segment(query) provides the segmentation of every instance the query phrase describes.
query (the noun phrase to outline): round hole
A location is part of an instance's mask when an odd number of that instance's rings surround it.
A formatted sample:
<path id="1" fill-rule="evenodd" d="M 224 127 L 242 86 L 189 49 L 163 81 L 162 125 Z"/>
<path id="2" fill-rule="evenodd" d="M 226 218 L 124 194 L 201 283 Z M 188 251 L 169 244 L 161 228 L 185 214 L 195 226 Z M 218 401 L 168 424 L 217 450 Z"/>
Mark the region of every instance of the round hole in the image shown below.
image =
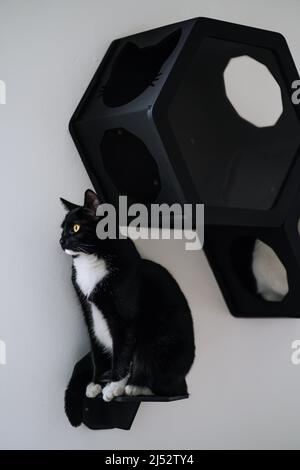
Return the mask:
<path id="1" fill-rule="evenodd" d="M 275 126 L 283 111 L 282 97 L 280 88 L 275 79 L 266 66 L 248 55 L 231 58 L 223 73 L 226 96 L 239 116 L 258 127 Z"/>
<path id="2" fill-rule="evenodd" d="M 155 202 L 161 190 L 161 184 L 158 166 L 155 160 L 141 139 L 123 128 L 106 130 L 101 145 L 101 151 L 105 170 L 119 193 L 119 194 L 128 196 L 132 202 L 149 203 Z"/>
<path id="3" fill-rule="evenodd" d="M 163 65 L 175 49 L 181 36 L 181 30 L 179 29 L 169 34 L 158 42 L 148 46 L 141 46 L 129 41 L 124 44 L 114 60 L 108 80 L 100 94 L 102 95 L 104 104 L 109 107 L 116 107 L 124 105 L 141 95 L 149 86 L 154 86 L 159 77 L 159 73 Z"/>
<path id="4" fill-rule="evenodd" d="M 288 293 L 289 289 L 287 274 L 285 267 L 275 252 L 270 246 L 258 239 L 256 239 L 254 247 L 252 265 L 253 274 L 256 281 L 257 291 L 266 301 L 282 301 Z"/>
<path id="5" fill-rule="evenodd" d="M 287 274 L 285 267 L 275 252 L 270 246 L 258 239 L 251 237 L 241 237 L 234 241 L 231 248 L 231 257 L 234 268 L 238 277 L 245 288 L 252 294 L 261 296 L 264 300 L 276 302 L 282 301 L 287 294 L 289 290 Z"/>

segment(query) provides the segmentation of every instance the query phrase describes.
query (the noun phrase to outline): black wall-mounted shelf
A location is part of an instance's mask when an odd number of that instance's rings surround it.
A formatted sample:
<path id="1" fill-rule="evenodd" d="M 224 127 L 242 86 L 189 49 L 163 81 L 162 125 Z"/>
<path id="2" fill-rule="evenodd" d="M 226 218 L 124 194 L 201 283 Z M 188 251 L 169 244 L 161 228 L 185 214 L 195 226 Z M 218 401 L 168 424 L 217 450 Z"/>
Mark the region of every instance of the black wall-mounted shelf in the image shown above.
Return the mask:
<path id="1" fill-rule="evenodd" d="M 205 203 L 205 241 L 204 248 L 231 313 L 237 316 L 256 317 L 300 317 L 300 293 L 297 285 L 300 278 L 300 248 L 297 224 L 299 218 L 300 162 L 299 156 L 300 136 L 300 109 L 291 102 L 292 84 L 299 76 L 284 37 L 278 33 L 205 18 L 196 18 L 113 41 L 70 121 L 70 132 L 97 192 L 117 207 L 119 195 L 128 195 L 129 202 L 158 203 Z M 274 126 L 258 127 L 243 119 L 235 110 L 226 96 L 223 73 L 230 59 L 245 55 L 265 65 L 280 87 L 284 111 Z M 289 284 L 289 292 L 282 302 L 267 302 L 255 292 L 249 271 L 250 267 L 249 246 L 258 238 L 270 245 L 286 267 Z"/>
<path id="2" fill-rule="evenodd" d="M 137 396 L 133 397 L 125 396 L 116 397 L 110 402 L 103 401 L 101 394 L 97 397 L 92 399 L 90 398 L 85 398 L 83 406 L 83 422 L 89 429 L 108 429 L 117 428 L 127 430 L 131 428 L 134 419 L 141 403 L 146 402 L 169 402 L 176 401 L 188 398 L 188 395 L 172 397 L 146 396 Z"/>
<path id="3" fill-rule="evenodd" d="M 104 401 L 101 394 L 94 398 L 90 398 L 86 397 L 85 392 L 87 384 L 91 381 L 92 371 L 92 364 L 90 352 L 80 360 L 75 366 L 65 396 L 65 410 L 69 420 L 73 426 L 78 426 L 83 423 L 89 428 L 94 430 L 101 429 L 110 429 L 117 428 L 126 430 L 130 429 L 139 407 L 142 402 L 168 402 L 182 400 L 188 398 L 188 395 L 176 396 L 121 396 L 115 398 L 109 402 Z"/>

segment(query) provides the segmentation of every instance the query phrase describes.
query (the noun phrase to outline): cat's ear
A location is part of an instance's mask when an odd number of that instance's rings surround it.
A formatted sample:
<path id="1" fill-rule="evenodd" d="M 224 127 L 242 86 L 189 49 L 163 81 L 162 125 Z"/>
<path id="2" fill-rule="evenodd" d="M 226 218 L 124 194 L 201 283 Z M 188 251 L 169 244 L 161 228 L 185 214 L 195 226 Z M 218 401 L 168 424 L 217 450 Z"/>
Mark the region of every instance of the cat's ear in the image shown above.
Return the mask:
<path id="1" fill-rule="evenodd" d="M 90 210 L 96 215 L 96 213 L 97 209 L 100 204 L 99 198 L 95 192 L 89 189 L 85 191 L 84 202 L 84 207 Z"/>
<path id="2" fill-rule="evenodd" d="M 70 211 L 79 207 L 79 206 L 68 201 L 63 198 L 60 198 L 60 200 L 65 209 L 65 210 Z"/>

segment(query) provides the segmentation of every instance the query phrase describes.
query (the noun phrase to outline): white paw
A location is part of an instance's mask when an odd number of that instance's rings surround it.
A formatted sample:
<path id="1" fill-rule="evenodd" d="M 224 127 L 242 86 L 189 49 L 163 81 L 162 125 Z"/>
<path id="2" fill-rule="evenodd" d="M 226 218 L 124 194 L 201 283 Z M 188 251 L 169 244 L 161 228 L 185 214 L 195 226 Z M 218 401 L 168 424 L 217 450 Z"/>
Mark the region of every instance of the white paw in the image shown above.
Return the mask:
<path id="1" fill-rule="evenodd" d="M 125 388 L 125 394 L 129 396 L 149 395 L 153 395 L 153 393 L 149 387 L 145 387 L 132 385 L 127 385 Z"/>
<path id="2" fill-rule="evenodd" d="M 92 382 L 91 383 L 87 385 L 86 390 L 86 396 L 89 398 L 94 398 L 101 393 L 102 388 L 100 384 L 96 384 Z"/>
<path id="3" fill-rule="evenodd" d="M 111 401 L 114 397 L 120 396 L 124 394 L 125 390 L 125 386 L 127 381 L 127 378 L 116 382 L 111 382 L 106 385 L 105 386 L 102 393 L 103 395 L 103 400 L 107 402 Z"/>

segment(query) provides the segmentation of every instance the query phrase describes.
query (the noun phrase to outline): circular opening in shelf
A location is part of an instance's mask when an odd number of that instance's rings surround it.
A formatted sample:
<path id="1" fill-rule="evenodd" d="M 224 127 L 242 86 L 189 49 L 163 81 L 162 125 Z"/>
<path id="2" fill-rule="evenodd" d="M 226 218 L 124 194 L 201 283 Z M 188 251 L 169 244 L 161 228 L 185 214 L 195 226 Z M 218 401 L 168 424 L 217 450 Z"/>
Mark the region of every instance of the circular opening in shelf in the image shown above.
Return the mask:
<path id="1" fill-rule="evenodd" d="M 182 31 L 178 29 L 152 45 L 140 46 L 136 43 L 129 41 L 124 44 L 114 59 L 108 80 L 99 94 L 103 96 L 103 103 L 109 107 L 116 107 L 124 105 L 141 95 L 149 86 L 153 86 L 158 79 L 160 71 L 163 65 L 172 53 L 177 45 Z"/>
<path id="2" fill-rule="evenodd" d="M 275 125 L 283 112 L 283 108 L 281 90 L 276 80 L 265 65 L 247 55 L 231 58 L 223 73 L 226 96 L 239 116 L 257 127 L 266 127 Z"/>
<path id="3" fill-rule="evenodd" d="M 285 267 L 273 248 L 261 240 L 250 237 L 239 237 L 232 245 L 231 252 L 232 262 L 235 270 L 240 280 L 246 289 L 253 294 L 258 295 L 267 301 L 276 302 L 283 301 L 289 291 L 287 272 Z"/>
<path id="4" fill-rule="evenodd" d="M 155 160 L 144 143 L 136 136 L 123 128 L 114 128 L 116 129 L 107 130 L 104 135 L 101 144 L 101 150 L 104 168 L 120 195 L 127 195 L 132 202 L 138 202 L 146 204 L 155 202 L 161 190 L 161 184 L 158 166 Z"/>

